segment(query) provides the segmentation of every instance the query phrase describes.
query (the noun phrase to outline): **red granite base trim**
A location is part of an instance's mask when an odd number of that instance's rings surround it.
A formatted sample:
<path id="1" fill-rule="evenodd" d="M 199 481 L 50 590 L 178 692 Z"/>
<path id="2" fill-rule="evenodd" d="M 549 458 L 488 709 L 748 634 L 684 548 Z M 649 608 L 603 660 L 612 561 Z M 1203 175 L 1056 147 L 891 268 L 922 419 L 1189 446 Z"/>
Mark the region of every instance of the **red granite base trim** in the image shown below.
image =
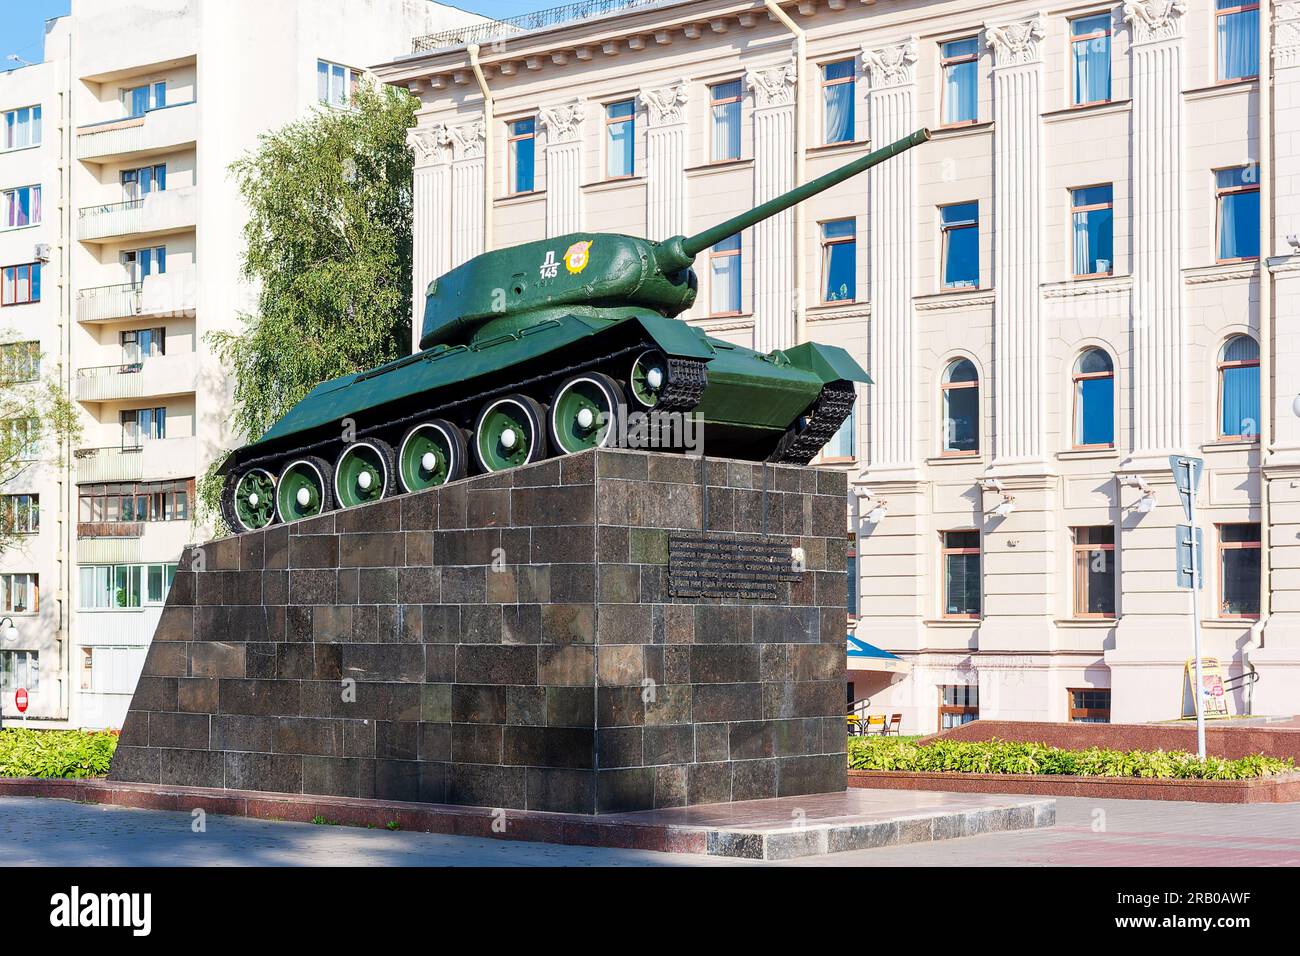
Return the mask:
<path id="1" fill-rule="evenodd" d="M 928 790 L 967 793 L 999 793 L 1053 796 L 1074 796 L 1098 799 L 1131 799 L 1228 803 L 1281 803 L 1300 802 L 1300 773 L 1268 778 L 1226 781 L 1210 780 L 1159 780 L 1140 778 L 1099 778 L 1070 776 L 849 770 L 849 786 L 866 789 Z"/>

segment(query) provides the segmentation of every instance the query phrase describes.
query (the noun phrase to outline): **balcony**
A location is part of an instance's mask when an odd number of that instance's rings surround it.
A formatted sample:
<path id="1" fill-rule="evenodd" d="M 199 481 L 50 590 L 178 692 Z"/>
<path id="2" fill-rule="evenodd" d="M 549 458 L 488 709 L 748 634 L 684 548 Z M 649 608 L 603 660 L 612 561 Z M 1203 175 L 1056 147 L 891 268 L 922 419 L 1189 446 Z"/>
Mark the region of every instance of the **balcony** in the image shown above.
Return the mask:
<path id="1" fill-rule="evenodd" d="M 144 521 L 106 521 L 104 522 L 79 522 L 77 526 L 77 535 L 79 539 L 102 539 L 141 538 L 144 531 Z"/>
<path id="2" fill-rule="evenodd" d="M 146 157 L 195 145 L 197 138 L 198 120 L 197 103 L 191 102 L 155 109 L 143 115 L 82 126 L 77 131 L 76 154 L 79 160 L 103 163 Z"/>
<path id="3" fill-rule="evenodd" d="M 140 199 L 104 205 L 85 207 L 79 210 L 78 239 L 85 242 L 113 242 L 140 239 L 194 229 L 197 221 L 197 196 L 195 187 L 152 192 Z"/>
<path id="4" fill-rule="evenodd" d="M 126 283 L 88 288 L 78 291 L 77 316 L 79 322 L 90 324 L 116 321 L 140 317 L 156 317 L 160 318 L 193 316 L 195 309 L 197 282 L 196 269 L 188 268 L 146 277 L 142 283 Z"/>
<path id="5" fill-rule="evenodd" d="M 174 355 L 153 356 L 138 362 L 100 367 L 77 369 L 75 398 L 81 402 L 99 402 L 141 398 L 156 398 L 193 393 L 196 388 L 196 360 L 193 352 Z"/>
<path id="6" fill-rule="evenodd" d="M 134 448 L 113 447 L 84 449 L 75 452 L 77 484 L 88 483 L 149 480 L 173 480 L 195 476 L 197 444 L 194 437 L 149 440 L 141 446 Z"/>

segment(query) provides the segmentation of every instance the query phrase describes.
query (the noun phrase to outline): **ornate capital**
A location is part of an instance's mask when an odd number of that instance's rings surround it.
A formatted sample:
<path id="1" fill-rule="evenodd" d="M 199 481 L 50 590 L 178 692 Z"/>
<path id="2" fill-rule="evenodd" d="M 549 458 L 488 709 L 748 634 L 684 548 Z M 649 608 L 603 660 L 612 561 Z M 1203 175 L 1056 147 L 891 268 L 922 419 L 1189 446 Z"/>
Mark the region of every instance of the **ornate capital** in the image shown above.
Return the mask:
<path id="1" fill-rule="evenodd" d="M 569 101 L 541 109 L 540 114 L 541 123 L 547 129 L 548 145 L 552 145 L 574 141 L 580 138 L 582 124 L 587 114 L 586 101 L 579 96 Z"/>
<path id="2" fill-rule="evenodd" d="M 639 95 L 640 102 L 647 108 L 649 126 L 656 126 L 678 124 L 685 121 L 685 107 L 688 97 L 688 87 L 686 81 L 682 79 L 663 86 L 643 89 Z"/>
<path id="3" fill-rule="evenodd" d="M 1285 2 L 1277 5 L 1274 22 L 1274 33 L 1273 44 L 1275 65 L 1280 68 L 1300 66 L 1300 2 Z"/>
<path id="4" fill-rule="evenodd" d="M 407 131 L 407 145 L 414 152 L 417 166 L 435 165 L 447 162 L 450 158 L 451 137 L 448 128 L 444 123 L 428 127 L 414 127 Z"/>
<path id="5" fill-rule="evenodd" d="M 482 120 L 465 123 L 446 127 L 453 152 L 455 160 L 464 160 L 482 158 L 484 154 L 485 125 Z"/>
<path id="6" fill-rule="evenodd" d="M 870 82 L 873 89 L 906 85 L 914 82 L 915 76 L 914 65 L 918 58 L 917 47 L 917 38 L 913 36 L 899 43 L 878 48 L 863 47 L 862 57 L 870 78 Z"/>
<path id="7" fill-rule="evenodd" d="M 986 42 L 989 49 L 994 53 L 994 68 L 1041 62 L 1040 42 L 1046 33 L 1045 22 L 1040 14 L 1025 20 L 1013 22 L 1004 26 L 986 25 Z"/>
<path id="8" fill-rule="evenodd" d="M 1130 24 L 1134 42 L 1141 43 L 1182 37 L 1182 18 L 1186 11 L 1186 0 L 1126 0 L 1123 6 L 1123 19 Z"/>
<path id="9" fill-rule="evenodd" d="M 775 66 L 755 69 L 746 72 L 746 86 L 754 92 L 755 108 L 760 109 L 779 106 L 792 105 L 794 101 L 794 90 L 797 77 L 796 66 L 792 61 Z"/>

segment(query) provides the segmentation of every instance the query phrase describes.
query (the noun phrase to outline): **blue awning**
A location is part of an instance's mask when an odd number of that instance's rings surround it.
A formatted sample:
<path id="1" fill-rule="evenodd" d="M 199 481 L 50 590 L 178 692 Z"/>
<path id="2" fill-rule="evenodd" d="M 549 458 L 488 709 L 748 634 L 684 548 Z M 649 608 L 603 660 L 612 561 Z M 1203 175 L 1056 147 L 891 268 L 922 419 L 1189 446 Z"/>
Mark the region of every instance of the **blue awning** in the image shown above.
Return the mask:
<path id="1" fill-rule="evenodd" d="M 910 664 L 900 657 L 894 654 L 860 639 L 850 634 L 847 638 L 848 670 L 906 673 L 910 670 Z"/>

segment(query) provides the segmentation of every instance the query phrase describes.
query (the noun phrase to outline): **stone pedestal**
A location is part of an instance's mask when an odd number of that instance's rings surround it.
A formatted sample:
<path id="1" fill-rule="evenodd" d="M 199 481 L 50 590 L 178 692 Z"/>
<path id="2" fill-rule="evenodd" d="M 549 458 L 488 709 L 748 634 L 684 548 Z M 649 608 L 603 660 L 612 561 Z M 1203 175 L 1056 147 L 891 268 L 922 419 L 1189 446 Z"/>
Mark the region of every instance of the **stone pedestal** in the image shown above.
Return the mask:
<path id="1" fill-rule="evenodd" d="M 393 799 L 533 810 L 602 813 L 828 792 L 846 789 L 844 473 L 657 454 L 599 450 L 210 543 L 188 553 L 172 589 L 132 702 L 110 778 L 159 784 Z M 768 598 L 674 598 L 669 587 L 669 544 L 674 533 L 701 530 L 753 541 L 765 530 L 776 545 L 803 548 L 807 567 Z"/>

